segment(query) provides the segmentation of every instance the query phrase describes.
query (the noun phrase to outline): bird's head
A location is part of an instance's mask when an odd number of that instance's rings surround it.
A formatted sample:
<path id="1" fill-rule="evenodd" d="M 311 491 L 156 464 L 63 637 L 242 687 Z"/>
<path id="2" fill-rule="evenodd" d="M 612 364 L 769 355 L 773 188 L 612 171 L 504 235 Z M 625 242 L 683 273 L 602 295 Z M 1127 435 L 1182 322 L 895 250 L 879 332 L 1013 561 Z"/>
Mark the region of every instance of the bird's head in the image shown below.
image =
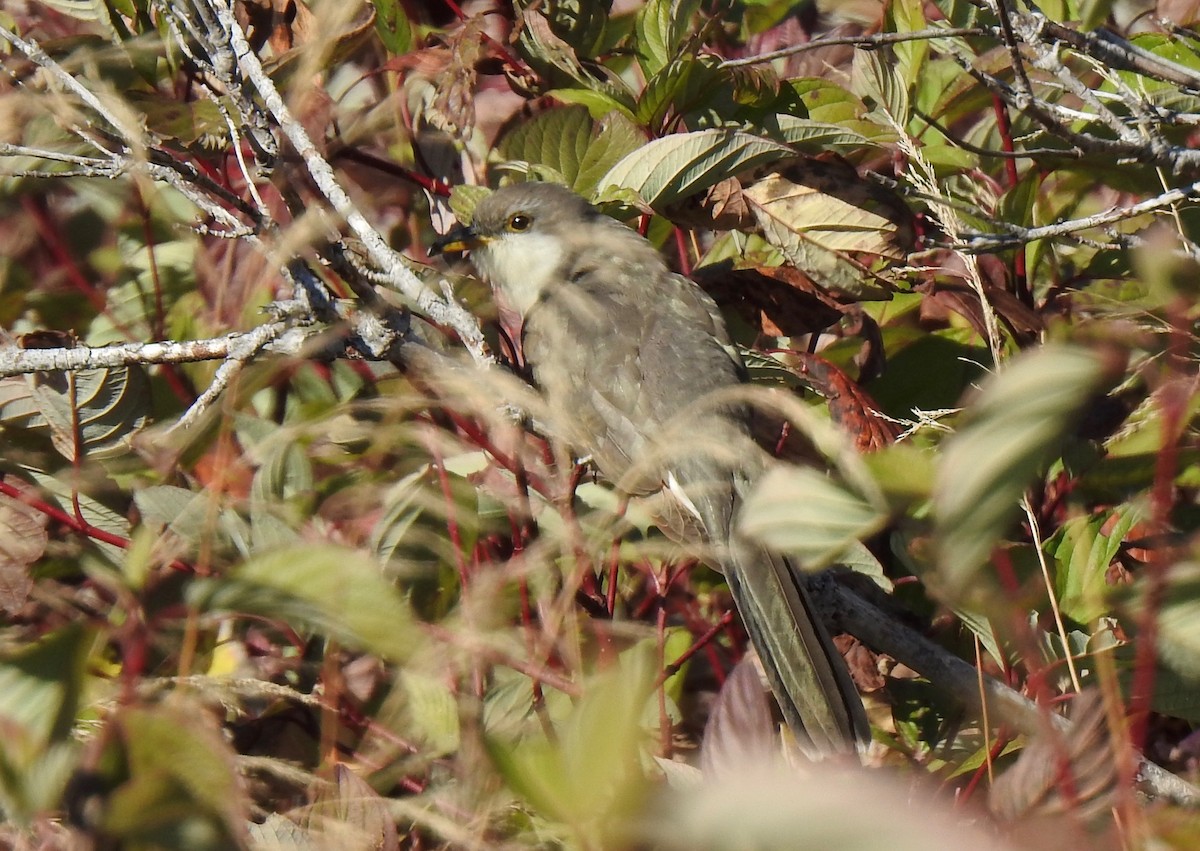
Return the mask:
<path id="1" fill-rule="evenodd" d="M 573 242 L 602 216 L 580 196 L 561 185 L 530 182 L 503 187 L 480 201 L 468 226 L 457 228 L 432 245 L 432 253 L 470 252 L 470 259 L 478 273 L 502 294 L 511 307 L 524 316 L 547 286 L 562 278 L 562 268 Z"/>

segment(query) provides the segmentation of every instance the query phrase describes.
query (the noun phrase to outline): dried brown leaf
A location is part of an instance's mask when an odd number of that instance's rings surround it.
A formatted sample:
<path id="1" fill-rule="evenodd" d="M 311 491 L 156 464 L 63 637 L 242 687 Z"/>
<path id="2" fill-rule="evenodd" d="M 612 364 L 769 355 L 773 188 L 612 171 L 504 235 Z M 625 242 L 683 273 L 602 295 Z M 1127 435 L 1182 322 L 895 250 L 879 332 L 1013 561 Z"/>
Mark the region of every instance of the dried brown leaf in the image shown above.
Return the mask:
<path id="1" fill-rule="evenodd" d="M 46 530 L 46 516 L 29 505 L 4 495 L 0 495 L 0 609 L 12 614 L 23 606 L 33 585 L 28 568 L 44 554 L 48 541 Z"/>
<path id="2" fill-rule="evenodd" d="M 697 270 L 694 276 L 698 283 L 724 308 L 739 314 L 745 322 L 767 337 L 800 336 L 821 331 L 836 323 L 842 316 L 842 306 L 794 267 L 757 267 L 749 269 L 733 269 L 727 264 L 717 264 Z"/>
<path id="3" fill-rule="evenodd" d="M 878 404 L 852 379 L 838 367 L 818 356 L 804 353 L 797 355 L 799 372 L 811 387 L 826 398 L 832 420 L 853 439 L 856 448 L 861 452 L 874 451 L 894 443 L 899 434 L 897 426 L 881 416 Z"/>
<path id="4" fill-rule="evenodd" d="M 301 824 L 320 839 L 323 847 L 366 849 L 373 851 L 393 851 L 399 847 L 396 826 L 385 801 L 370 785 L 347 766 L 339 765 L 335 767 L 335 781 L 331 789 L 323 789 L 306 812 Z"/>

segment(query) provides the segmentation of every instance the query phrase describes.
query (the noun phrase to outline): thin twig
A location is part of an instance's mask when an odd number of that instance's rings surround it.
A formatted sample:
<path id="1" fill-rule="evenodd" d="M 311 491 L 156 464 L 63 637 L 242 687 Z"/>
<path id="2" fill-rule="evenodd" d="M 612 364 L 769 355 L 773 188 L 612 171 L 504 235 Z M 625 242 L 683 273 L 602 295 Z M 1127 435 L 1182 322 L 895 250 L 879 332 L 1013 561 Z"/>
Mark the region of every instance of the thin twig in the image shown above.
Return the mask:
<path id="1" fill-rule="evenodd" d="M 851 45 L 866 49 L 871 49 L 889 45 L 921 40 L 929 40 L 941 38 L 959 38 L 991 35 L 990 30 L 978 27 L 953 28 L 949 27 L 935 27 L 914 32 L 878 33 L 867 35 L 845 36 L 826 36 L 807 42 L 750 57 L 726 60 L 720 63 L 720 68 L 734 68 L 764 63 L 825 47 L 840 45 Z"/>

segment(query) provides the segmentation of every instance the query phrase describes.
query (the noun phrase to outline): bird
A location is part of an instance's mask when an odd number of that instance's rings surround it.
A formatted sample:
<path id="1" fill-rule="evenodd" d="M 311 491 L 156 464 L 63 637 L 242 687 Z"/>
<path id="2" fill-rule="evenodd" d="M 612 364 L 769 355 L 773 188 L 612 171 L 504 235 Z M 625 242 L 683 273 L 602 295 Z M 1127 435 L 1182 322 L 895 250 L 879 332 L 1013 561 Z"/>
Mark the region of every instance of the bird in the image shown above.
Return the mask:
<path id="1" fill-rule="evenodd" d="M 749 410 L 743 393 L 748 374 L 716 304 L 694 281 L 672 271 L 659 251 L 638 232 L 599 211 L 574 191 L 554 183 L 530 181 L 501 187 L 479 201 L 470 220 L 434 243 L 431 254 L 467 253 L 476 272 L 492 289 L 501 308 L 519 316 L 521 350 L 533 384 L 544 400 L 547 431 L 628 497 L 657 497 L 668 534 L 699 545 L 711 565 L 724 573 L 730 593 L 786 723 L 804 752 L 819 756 L 850 752 L 869 741 L 869 728 L 859 694 L 798 573 L 787 559 L 741 534 L 736 519 L 744 499 L 772 460 L 752 442 Z"/>

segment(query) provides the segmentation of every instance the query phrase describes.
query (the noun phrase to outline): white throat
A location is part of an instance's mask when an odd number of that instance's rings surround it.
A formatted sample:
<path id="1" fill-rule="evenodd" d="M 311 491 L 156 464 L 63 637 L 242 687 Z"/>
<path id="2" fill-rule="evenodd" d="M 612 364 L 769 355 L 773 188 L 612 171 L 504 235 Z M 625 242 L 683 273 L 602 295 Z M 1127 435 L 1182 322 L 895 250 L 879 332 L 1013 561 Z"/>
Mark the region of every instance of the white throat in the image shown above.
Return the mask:
<path id="1" fill-rule="evenodd" d="M 501 292 L 509 307 L 524 317 L 537 301 L 541 294 L 553 281 L 559 270 L 564 254 L 561 239 L 542 233 L 504 233 L 473 252 L 472 261 L 480 275 Z"/>

